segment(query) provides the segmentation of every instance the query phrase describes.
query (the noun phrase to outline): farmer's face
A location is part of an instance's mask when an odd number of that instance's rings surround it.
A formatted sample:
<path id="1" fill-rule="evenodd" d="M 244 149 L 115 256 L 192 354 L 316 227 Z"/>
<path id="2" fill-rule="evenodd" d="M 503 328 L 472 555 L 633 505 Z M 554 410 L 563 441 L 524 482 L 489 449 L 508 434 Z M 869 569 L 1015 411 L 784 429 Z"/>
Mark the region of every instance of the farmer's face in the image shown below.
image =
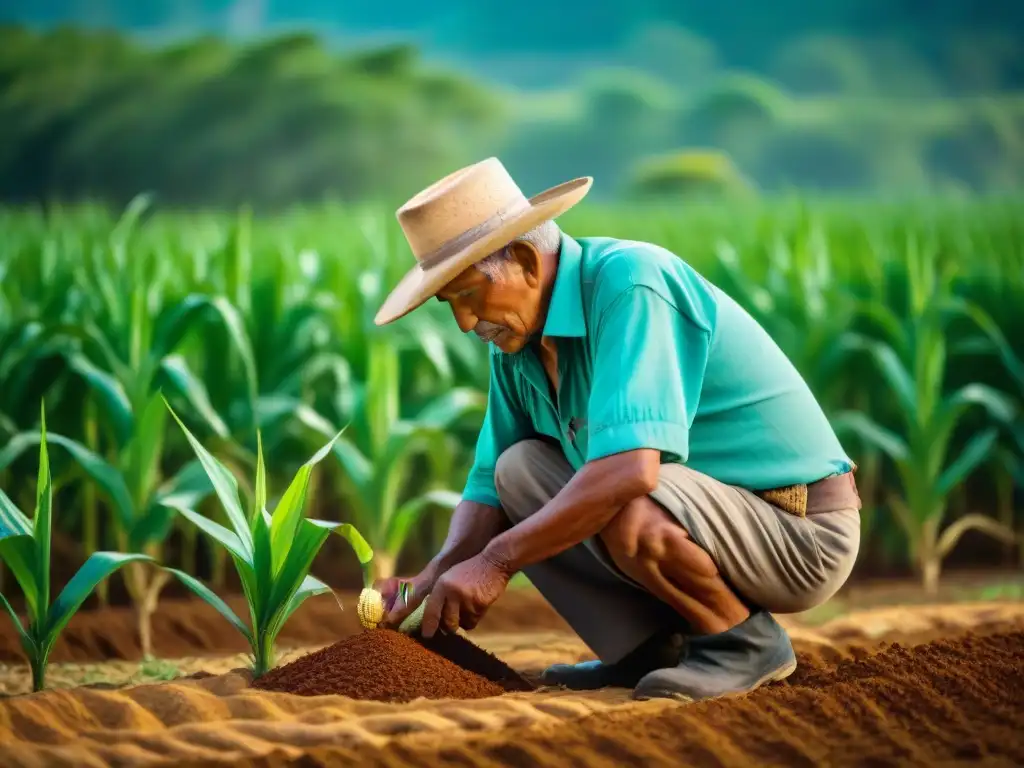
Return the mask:
<path id="1" fill-rule="evenodd" d="M 465 333 L 472 331 L 483 341 L 493 343 L 504 352 L 510 354 L 520 351 L 527 343 L 532 335 L 543 327 L 541 257 L 531 244 L 515 242 L 510 246 L 513 257 L 500 274 L 491 277 L 472 266 L 455 278 L 438 293 L 437 298 L 449 304 L 459 327 Z"/>

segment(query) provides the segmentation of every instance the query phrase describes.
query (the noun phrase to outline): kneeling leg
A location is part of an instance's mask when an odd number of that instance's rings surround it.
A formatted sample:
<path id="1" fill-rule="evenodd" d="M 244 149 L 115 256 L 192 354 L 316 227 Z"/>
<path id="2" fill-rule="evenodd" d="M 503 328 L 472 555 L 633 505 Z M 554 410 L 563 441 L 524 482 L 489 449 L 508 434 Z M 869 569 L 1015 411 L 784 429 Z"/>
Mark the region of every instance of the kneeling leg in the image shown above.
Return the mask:
<path id="1" fill-rule="evenodd" d="M 649 497 L 645 496 L 634 500 L 624 507 L 600 533 L 600 538 L 613 562 L 627 575 L 681 615 L 696 633 L 707 634 L 723 632 L 745 620 L 749 615 L 748 609 L 724 580 L 709 554 L 696 544 L 677 520 Z"/>

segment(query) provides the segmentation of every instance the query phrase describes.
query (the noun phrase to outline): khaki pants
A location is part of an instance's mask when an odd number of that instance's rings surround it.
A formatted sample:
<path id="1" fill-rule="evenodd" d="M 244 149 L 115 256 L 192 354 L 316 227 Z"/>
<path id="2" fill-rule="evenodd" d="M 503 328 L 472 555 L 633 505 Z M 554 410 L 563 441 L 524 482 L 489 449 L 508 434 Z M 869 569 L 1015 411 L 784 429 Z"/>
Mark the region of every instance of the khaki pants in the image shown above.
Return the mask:
<path id="1" fill-rule="evenodd" d="M 802 518 L 788 514 L 743 489 L 729 486 L 677 463 L 662 466 L 659 485 L 650 497 L 676 518 L 694 541 L 709 553 L 725 581 L 747 602 L 771 612 L 794 613 L 818 605 L 833 595 L 849 576 L 859 551 L 860 519 L 856 509 L 820 513 Z M 672 610 L 623 573 L 613 562 L 596 536 L 548 560 L 525 569 L 525 573 L 552 606 L 601 660 L 610 663 L 618 660 L 650 636 L 669 619 L 679 620 Z M 575 472 L 558 449 L 540 440 L 524 440 L 505 451 L 496 463 L 495 482 L 502 507 L 514 525 L 538 511 L 566 485 Z"/>

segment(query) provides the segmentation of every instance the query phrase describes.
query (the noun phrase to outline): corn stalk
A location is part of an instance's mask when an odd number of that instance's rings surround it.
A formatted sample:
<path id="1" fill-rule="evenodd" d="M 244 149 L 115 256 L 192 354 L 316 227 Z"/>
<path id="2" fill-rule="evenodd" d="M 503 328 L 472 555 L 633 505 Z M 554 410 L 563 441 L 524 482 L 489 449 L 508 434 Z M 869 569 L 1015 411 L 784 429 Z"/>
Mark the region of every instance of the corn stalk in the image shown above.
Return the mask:
<path id="1" fill-rule="evenodd" d="M 983 333 L 983 339 L 1020 381 L 1024 383 L 1024 368 L 1015 358 L 998 328 L 980 308 L 954 296 L 954 270 L 950 265 L 940 270 L 934 252 L 910 241 L 906 252 L 908 271 L 907 318 L 900 319 L 892 309 L 877 303 L 863 309 L 883 332 L 881 340 L 850 332 L 842 339 L 846 349 L 867 355 L 886 385 L 886 395 L 895 404 L 897 431 L 884 427 L 865 413 L 843 412 L 833 420 L 837 431 L 852 433 L 883 452 L 894 463 L 902 488 L 887 493 L 889 504 L 909 540 L 911 552 L 927 594 L 937 593 L 942 562 L 966 531 L 975 530 L 1011 543 L 1018 539 L 1014 532 L 988 516 L 970 513 L 943 529 L 951 493 L 974 472 L 992 458 L 1001 427 L 1013 428 L 1019 418 L 1019 409 L 1010 397 L 982 383 L 971 383 L 947 394 L 944 385 L 948 356 L 947 329 L 953 319 L 968 320 Z M 956 457 L 951 459 L 957 428 L 974 409 L 988 416 L 988 425 L 970 437 Z"/>

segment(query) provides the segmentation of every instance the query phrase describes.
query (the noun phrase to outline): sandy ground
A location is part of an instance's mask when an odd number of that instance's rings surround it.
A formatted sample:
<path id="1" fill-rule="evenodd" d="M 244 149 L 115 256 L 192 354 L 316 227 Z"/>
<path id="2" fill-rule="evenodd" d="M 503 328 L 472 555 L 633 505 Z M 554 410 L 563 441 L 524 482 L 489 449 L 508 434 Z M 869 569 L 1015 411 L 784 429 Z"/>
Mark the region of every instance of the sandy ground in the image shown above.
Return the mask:
<path id="1" fill-rule="evenodd" d="M 590 694 L 545 690 L 465 702 L 420 700 L 405 704 L 362 702 L 336 696 L 303 697 L 251 690 L 243 654 L 193 655 L 146 665 L 132 660 L 55 663 L 50 672 L 51 691 L 23 696 L 28 671 L 21 665 L 0 666 L 0 683 L 8 693 L 0 702 L 0 746 L 3 766 L 294 765 L 657 765 L 661 764 L 902 765 L 978 764 L 1017 765 L 1024 763 L 1024 603 L 887 608 L 848 615 L 811 629 L 786 619 L 800 657 L 800 667 L 790 679 L 740 698 L 691 705 L 663 702 L 632 703 L 627 690 L 611 689 Z M 544 605 L 524 595 L 508 605 L 471 639 L 529 676 L 553 662 L 592 658 L 588 649 L 556 621 L 540 627 Z M 278 659 L 283 664 L 337 638 L 295 644 Z M 173 676 L 172 681 L 135 683 Z M 104 633 L 92 626 L 97 644 Z"/>

